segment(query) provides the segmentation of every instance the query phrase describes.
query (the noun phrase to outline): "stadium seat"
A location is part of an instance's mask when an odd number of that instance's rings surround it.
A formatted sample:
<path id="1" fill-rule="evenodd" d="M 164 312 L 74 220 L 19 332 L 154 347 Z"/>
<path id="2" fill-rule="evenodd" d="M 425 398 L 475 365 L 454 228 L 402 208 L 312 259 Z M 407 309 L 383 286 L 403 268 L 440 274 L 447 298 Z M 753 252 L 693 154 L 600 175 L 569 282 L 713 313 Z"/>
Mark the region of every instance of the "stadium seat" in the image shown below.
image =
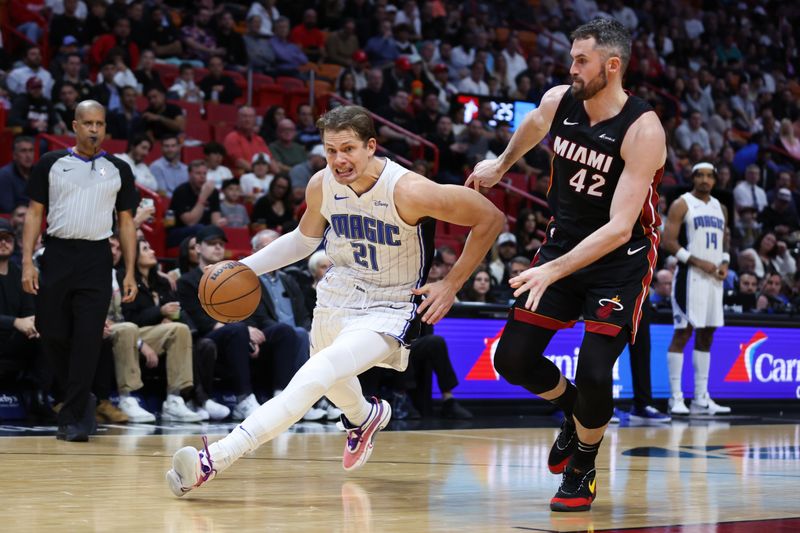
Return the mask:
<path id="1" fill-rule="evenodd" d="M 285 90 L 277 84 L 259 86 L 255 93 L 254 98 L 256 106 L 267 108 L 274 105 L 283 106 L 285 105 Z"/>
<path id="2" fill-rule="evenodd" d="M 178 76 L 179 72 L 178 66 L 172 64 L 162 63 L 155 63 L 152 69 L 159 73 L 162 82 L 165 87 L 170 87 Z"/>
<path id="3" fill-rule="evenodd" d="M 226 257 L 234 259 L 238 259 L 247 256 L 252 252 L 252 248 L 250 240 L 251 237 L 248 228 L 239 228 L 223 227 L 223 230 L 228 240 L 226 247 Z"/>
<path id="4" fill-rule="evenodd" d="M 122 153 L 126 152 L 127 148 L 128 141 L 119 139 L 106 139 L 102 144 L 102 148 L 107 152 L 111 154 L 115 154 Z M 73 140 L 70 144 L 74 144 L 74 137 Z"/>
<path id="5" fill-rule="evenodd" d="M 193 118 L 193 115 L 187 116 L 185 131 L 187 138 L 197 140 L 204 143 L 209 141 L 212 139 L 211 124 L 207 121 L 203 120 L 200 118 Z"/>
<path id="6" fill-rule="evenodd" d="M 286 76 L 278 76 L 276 79 L 276 83 L 280 86 L 286 90 L 299 89 L 305 89 L 305 82 L 302 80 L 297 78 Z"/>
<path id="7" fill-rule="evenodd" d="M 191 117 L 198 120 L 202 120 L 202 104 L 195 102 L 189 102 L 181 100 L 168 100 L 168 102 L 179 107 L 184 110 L 184 115 L 188 121 L 189 117 Z"/>
<path id="8" fill-rule="evenodd" d="M 206 120 L 213 125 L 220 123 L 235 124 L 237 119 L 238 109 L 235 105 L 225 104 L 220 104 L 208 103 L 206 107 Z"/>
<path id="9" fill-rule="evenodd" d="M 201 144 L 196 146 L 183 146 L 182 151 L 182 156 L 181 161 L 188 165 L 192 161 L 198 159 L 204 159 L 203 147 Z"/>
<path id="10" fill-rule="evenodd" d="M 224 143 L 225 136 L 229 133 L 234 130 L 235 126 L 234 124 L 222 123 L 212 124 L 213 134 L 213 139 L 220 144 Z"/>
<path id="11" fill-rule="evenodd" d="M 297 89 L 286 92 L 284 107 L 287 113 L 287 116 L 293 120 L 296 120 L 296 112 L 297 108 L 300 104 L 309 103 L 310 93 L 308 89 L 305 88 L 301 89 Z"/>
<path id="12" fill-rule="evenodd" d="M 319 65 L 317 71 L 319 79 L 320 78 L 326 79 L 331 82 L 335 82 L 338 78 L 344 67 L 340 65 L 327 63 L 322 63 L 324 64 Z"/>

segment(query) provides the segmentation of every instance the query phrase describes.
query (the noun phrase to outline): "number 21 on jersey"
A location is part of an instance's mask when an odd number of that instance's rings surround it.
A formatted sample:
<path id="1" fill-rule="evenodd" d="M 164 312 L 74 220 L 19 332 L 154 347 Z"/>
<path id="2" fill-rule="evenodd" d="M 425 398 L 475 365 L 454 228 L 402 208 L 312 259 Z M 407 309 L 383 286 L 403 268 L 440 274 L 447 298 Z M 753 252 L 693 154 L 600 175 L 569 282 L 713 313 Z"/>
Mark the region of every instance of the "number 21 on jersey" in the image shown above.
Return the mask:
<path id="1" fill-rule="evenodd" d="M 602 187 L 605 183 L 605 178 L 599 174 L 592 174 L 590 179 L 594 182 L 590 185 L 589 184 L 586 194 L 598 197 L 602 197 L 603 195 Z M 585 184 L 587 173 L 587 169 L 584 168 L 577 172 L 569 181 L 570 186 L 577 192 L 580 193 L 588 186 Z"/>

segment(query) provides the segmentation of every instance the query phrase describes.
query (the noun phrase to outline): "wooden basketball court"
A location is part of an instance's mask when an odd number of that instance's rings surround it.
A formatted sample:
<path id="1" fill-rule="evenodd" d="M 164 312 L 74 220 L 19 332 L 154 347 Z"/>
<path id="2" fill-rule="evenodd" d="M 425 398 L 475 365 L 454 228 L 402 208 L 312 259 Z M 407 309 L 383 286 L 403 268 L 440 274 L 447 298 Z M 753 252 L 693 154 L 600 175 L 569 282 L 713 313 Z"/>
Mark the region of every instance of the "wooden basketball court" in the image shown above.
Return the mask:
<path id="1" fill-rule="evenodd" d="M 800 424 L 731 426 L 723 421 L 693 422 L 654 427 L 610 428 L 598 458 L 598 497 L 589 513 L 550 513 L 548 503 L 561 478 L 547 473 L 546 458 L 557 429 L 480 429 L 382 432 L 369 464 L 355 473 L 345 473 L 340 466 L 344 435 L 337 432 L 287 432 L 238 463 L 204 487 L 181 499 L 173 498 L 163 478 L 173 452 L 185 444 L 199 445 L 197 434 L 134 435 L 135 428 L 122 434 L 95 436 L 89 444 L 64 443 L 51 436 L 0 437 L 2 531 L 186 532 L 264 531 L 297 532 L 427 532 L 573 531 L 627 529 L 654 531 L 718 531 L 800 531 Z M 227 428 L 218 426 L 206 428 L 221 435 Z M 187 427 L 160 431 L 186 433 Z"/>

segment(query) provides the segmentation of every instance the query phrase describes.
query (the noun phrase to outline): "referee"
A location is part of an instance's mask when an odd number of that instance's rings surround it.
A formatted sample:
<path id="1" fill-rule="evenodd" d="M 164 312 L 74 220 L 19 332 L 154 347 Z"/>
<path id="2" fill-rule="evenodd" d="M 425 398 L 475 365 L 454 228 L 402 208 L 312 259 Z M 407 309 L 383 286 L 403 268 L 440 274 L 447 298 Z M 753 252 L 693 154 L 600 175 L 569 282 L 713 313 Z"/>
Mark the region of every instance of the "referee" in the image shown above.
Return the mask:
<path id="1" fill-rule="evenodd" d="M 132 302 L 137 292 L 135 280 L 136 233 L 132 214 L 139 200 L 130 166 L 100 148 L 106 129 L 104 106 L 88 99 L 77 106 L 73 126 L 76 137 L 76 147 L 45 153 L 34 167 L 28 181 L 29 208 L 25 220 L 23 236 L 23 290 L 37 296 L 36 328 L 40 333 L 45 351 L 55 366 L 57 376 L 61 378 L 62 405 L 58 417 L 57 439 L 85 442 L 94 430 L 95 401 L 90 392 L 100 353 L 104 324 L 111 298 L 112 284 L 112 257 L 108 239 L 112 235 L 113 215 L 117 212 L 120 239 L 127 273 L 123 283 L 123 302 Z M 41 281 L 33 264 L 32 253 L 40 232 L 45 210 L 47 214 L 46 249 L 40 261 Z"/>

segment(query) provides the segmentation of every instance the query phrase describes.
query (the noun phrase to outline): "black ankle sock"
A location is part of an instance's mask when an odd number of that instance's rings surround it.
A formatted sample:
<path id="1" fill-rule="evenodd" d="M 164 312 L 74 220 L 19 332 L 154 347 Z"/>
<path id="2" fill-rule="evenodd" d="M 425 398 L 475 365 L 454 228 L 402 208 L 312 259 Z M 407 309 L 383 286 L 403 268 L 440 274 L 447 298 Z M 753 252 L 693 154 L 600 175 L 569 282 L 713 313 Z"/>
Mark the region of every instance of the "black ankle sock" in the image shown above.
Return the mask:
<path id="1" fill-rule="evenodd" d="M 573 411 L 577 395 L 577 389 L 571 382 L 567 381 L 567 385 L 565 390 L 562 395 L 550 401 L 564 412 L 565 416 L 568 420 L 572 421 Z"/>
<path id="2" fill-rule="evenodd" d="M 596 443 L 592 444 L 587 444 L 578 439 L 578 445 L 573 455 L 570 460 L 569 465 L 572 469 L 581 472 L 586 472 L 594 468 L 595 464 L 595 461 L 602 439 Z"/>

